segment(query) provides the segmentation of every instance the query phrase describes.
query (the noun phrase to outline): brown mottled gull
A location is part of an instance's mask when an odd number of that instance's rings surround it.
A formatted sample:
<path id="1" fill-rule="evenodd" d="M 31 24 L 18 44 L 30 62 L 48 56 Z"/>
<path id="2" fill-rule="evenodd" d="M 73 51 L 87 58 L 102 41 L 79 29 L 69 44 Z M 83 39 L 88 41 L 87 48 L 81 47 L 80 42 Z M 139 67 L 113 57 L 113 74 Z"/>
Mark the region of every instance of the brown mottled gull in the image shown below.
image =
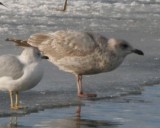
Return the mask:
<path id="1" fill-rule="evenodd" d="M 77 95 L 81 97 L 89 97 L 96 96 L 96 94 L 92 94 L 84 93 L 82 87 L 82 75 L 87 75 L 96 74 L 104 72 L 108 72 L 113 70 L 117 68 L 123 61 L 126 56 L 131 53 L 135 53 L 139 55 L 143 55 L 143 52 L 137 49 L 134 49 L 129 43 L 124 40 L 116 39 L 114 38 L 108 39 L 102 35 L 89 32 L 82 32 L 70 30 L 60 30 L 60 31 L 44 33 L 37 33 L 30 36 L 30 38 L 25 42 L 35 47 L 37 47 L 47 56 L 48 56 L 50 61 L 61 69 L 61 70 L 72 73 L 76 76 L 77 86 Z M 17 41 L 13 39 L 9 40 L 15 41 Z"/>

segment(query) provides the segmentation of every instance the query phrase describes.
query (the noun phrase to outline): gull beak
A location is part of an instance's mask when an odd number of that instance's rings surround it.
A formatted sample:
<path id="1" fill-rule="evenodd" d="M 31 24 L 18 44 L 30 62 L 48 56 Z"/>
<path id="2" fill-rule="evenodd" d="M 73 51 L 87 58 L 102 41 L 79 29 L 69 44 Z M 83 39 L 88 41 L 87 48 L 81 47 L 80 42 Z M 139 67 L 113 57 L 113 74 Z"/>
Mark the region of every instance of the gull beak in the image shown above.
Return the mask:
<path id="1" fill-rule="evenodd" d="M 144 55 L 144 54 L 141 50 L 135 49 L 133 50 L 132 51 L 132 52 L 137 54 L 140 55 Z"/>
<path id="2" fill-rule="evenodd" d="M 49 57 L 47 56 L 43 56 L 40 58 L 45 59 L 49 59 Z"/>

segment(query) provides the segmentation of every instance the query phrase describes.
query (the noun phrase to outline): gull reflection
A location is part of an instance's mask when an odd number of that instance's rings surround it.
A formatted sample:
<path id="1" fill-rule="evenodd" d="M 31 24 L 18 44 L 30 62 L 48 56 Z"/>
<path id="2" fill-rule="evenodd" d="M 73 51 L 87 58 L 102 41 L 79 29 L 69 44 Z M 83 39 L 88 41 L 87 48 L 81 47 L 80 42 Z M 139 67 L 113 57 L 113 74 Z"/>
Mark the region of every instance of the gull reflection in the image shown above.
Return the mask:
<path id="1" fill-rule="evenodd" d="M 17 119 L 18 121 L 17 117 L 13 116 L 15 117 L 10 117 L 8 123 L 4 124 L 0 124 L 0 128 L 18 128 L 18 126 Z"/>
<path id="2" fill-rule="evenodd" d="M 103 120 L 99 120 L 89 119 L 83 118 L 83 115 L 81 115 L 81 106 L 78 106 L 76 109 L 76 111 L 74 116 L 60 119 L 53 119 L 48 121 L 44 121 L 37 125 L 35 125 L 41 127 L 45 128 L 43 127 L 52 128 L 92 128 L 90 127 L 95 128 L 116 128 L 119 124 L 115 122 Z"/>
<path id="3" fill-rule="evenodd" d="M 18 117 L 10 117 L 9 125 L 10 127 L 8 128 L 17 128 L 18 124 Z"/>

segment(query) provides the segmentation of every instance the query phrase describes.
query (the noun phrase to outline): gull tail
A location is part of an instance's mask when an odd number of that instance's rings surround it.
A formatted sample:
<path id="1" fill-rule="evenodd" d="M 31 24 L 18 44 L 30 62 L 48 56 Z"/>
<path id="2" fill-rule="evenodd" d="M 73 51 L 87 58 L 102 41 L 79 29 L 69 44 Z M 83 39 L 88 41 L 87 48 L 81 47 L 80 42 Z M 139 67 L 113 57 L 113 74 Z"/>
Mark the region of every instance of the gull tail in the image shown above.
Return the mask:
<path id="1" fill-rule="evenodd" d="M 6 41 L 9 41 L 13 42 L 18 46 L 29 47 L 33 47 L 29 44 L 28 44 L 26 40 L 22 40 L 13 38 L 7 38 Z"/>

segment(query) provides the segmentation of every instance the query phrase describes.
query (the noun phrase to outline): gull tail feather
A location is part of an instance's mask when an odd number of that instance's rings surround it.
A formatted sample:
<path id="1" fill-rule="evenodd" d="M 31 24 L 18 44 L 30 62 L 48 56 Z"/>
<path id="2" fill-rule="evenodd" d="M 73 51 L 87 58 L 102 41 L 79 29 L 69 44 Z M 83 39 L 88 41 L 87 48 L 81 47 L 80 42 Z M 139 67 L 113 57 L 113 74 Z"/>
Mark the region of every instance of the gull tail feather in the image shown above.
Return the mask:
<path id="1" fill-rule="evenodd" d="M 27 40 L 23 40 L 14 38 L 7 38 L 6 41 L 10 41 L 15 43 L 17 46 L 28 47 L 33 47 L 31 45 L 27 43 Z"/>

